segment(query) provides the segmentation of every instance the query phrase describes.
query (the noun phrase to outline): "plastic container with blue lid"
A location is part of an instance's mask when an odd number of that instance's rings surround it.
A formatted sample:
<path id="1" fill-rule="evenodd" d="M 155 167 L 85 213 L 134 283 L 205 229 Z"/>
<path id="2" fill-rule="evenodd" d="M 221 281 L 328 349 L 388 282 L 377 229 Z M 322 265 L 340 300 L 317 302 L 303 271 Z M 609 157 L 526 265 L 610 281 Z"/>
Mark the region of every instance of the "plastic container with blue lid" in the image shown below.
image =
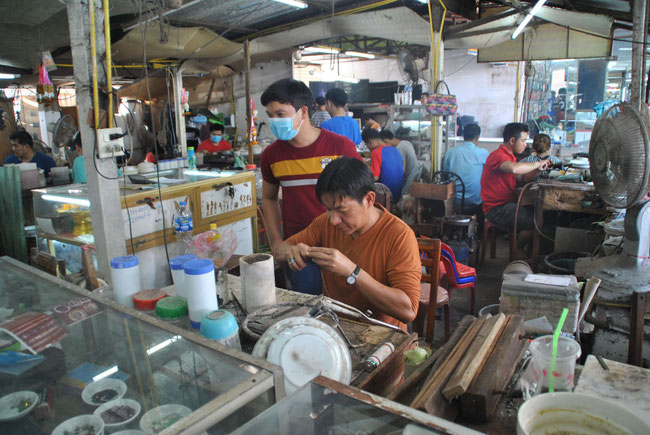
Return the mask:
<path id="1" fill-rule="evenodd" d="M 170 267 L 172 276 L 173 283 L 176 289 L 176 295 L 182 297 L 186 297 L 186 294 L 184 282 L 184 266 L 186 262 L 192 261 L 197 259 L 197 256 L 192 254 L 185 254 L 172 258 L 169 262 Z"/>
<path id="2" fill-rule="evenodd" d="M 199 259 L 188 262 L 184 264 L 184 284 L 189 311 L 190 323 L 192 327 L 198 329 L 204 316 L 214 310 L 219 309 L 217 300 L 216 285 L 213 260 L 203 259 Z"/>
<path id="3" fill-rule="evenodd" d="M 111 285 L 112 283 L 115 301 L 123 305 L 133 308 L 133 295 L 141 291 L 138 257 L 134 256 L 120 256 L 111 258 L 110 263 Z"/>

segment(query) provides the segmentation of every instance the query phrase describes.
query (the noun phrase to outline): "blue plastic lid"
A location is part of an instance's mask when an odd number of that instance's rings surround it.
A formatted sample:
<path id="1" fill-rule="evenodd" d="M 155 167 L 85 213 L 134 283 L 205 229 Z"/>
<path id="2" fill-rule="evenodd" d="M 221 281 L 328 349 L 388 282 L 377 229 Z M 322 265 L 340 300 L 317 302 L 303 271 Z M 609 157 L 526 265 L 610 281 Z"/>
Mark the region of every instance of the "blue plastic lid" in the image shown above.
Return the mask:
<path id="1" fill-rule="evenodd" d="M 199 322 L 195 322 L 191 320 L 190 321 L 190 326 L 194 329 L 200 329 L 201 323 Z"/>
<path id="2" fill-rule="evenodd" d="M 212 260 L 206 259 L 199 259 L 195 260 L 189 261 L 183 264 L 184 273 L 188 275 L 202 275 L 214 271 L 214 265 Z"/>
<path id="3" fill-rule="evenodd" d="M 192 254 L 184 254 L 186 255 L 182 255 L 172 258 L 169 262 L 169 263 L 171 270 L 183 270 L 183 267 L 185 263 L 197 259 L 197 256 Z"/>
<path id="4" fill-rule="evenodd" d="M 204 316 L 200 325 L 200 332 L 204 337 L 215 340 L 223 339 L 229 337 L 238 331 L 239 327 L 235 318 L 230 312 L 222 309 L 218 309 L 211 312 Z"/>
<path id="5" fill-rule="evenodd" d="M 138 266 L 139 262 L 137 257 L 131 255 L 129 256 L 121 256 L 115 257 L 110 260 L 110 267 L 114 269 L 124 269 L 133 267 Z"/>
<path id="6" fill-rule="evenodd" d="M 186 202 L 184 201 L 182 201 L 178 203 L 180 204 L 178 205 L 182 206 L 186 206 Z"/>

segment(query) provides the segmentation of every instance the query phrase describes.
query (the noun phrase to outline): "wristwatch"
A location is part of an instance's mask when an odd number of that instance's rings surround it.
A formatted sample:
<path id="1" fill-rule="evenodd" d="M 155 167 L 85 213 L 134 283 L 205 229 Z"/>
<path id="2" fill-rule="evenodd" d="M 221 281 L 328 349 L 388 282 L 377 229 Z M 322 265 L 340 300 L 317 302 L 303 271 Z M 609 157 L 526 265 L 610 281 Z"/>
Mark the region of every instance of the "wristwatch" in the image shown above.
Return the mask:
<path id="1" fill-rule="evenodd" d="M 348 285 L 354 285 L 356 282 L 361 269 L 360 266 L 357 265 L 353 272 L 346 278 L 346 281 Z"/>

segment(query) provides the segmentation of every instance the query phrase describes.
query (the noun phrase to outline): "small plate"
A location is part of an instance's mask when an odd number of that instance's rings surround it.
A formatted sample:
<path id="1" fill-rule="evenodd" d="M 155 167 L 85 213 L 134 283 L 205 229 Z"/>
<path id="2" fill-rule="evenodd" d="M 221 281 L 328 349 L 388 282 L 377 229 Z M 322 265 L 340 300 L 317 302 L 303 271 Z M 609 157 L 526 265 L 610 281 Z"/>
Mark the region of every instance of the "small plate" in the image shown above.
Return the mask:
<path id="1" fill-rule="evenodd" d="M 115 406 L 126 406 L 131 408 L 135 411 L 134 415 L 129 418 L 119 422 L 109 423 L 104 420 L 104 424 L 106 429 L 113 430 L 118 430 L 125 427 L 139 416 L 141 409 L 141 405 L 137 401 L 130 399 L 126 399 L 122 398 L 124 399 L 119 399 L 110 401 L 105 403 L 100 406 L 94 411 L 93 415 L 97 416 L 103 419 L 102 414 L 103 413 L 108 410 Z"/>
<path id="2" fill-rule="evenodd" d="M 52 435 L 65 435 L 69 433 L 76 433 L 75 430 L 82 426 L 92 426 L 94 430 L 93 435 L 99 435 L 104 433 L 104 423 L 102 419 L 96 416 L 90 415 L 80 415 L 64 421 L 60 424 L 52 431 Z"/>
<path id="3" fill-rule="evenodd" d="M 0 399 L 0 422 L 5 422 L 17 420 L 29 414 L 38 403 L 39 395 L 31 391 L 19 391 L 6 395 Z M 19 406 L 20 403 L 29 403 L 28 407 Z"/>
<path id="4" fill-rule="evenodd" d="M 285 376 L 285 385 L 287 393 L 291 393 L 318 375 L 322 375 L 346 384 L 351 381 L 352 364 L 348 347 L 339 334 L 330 326 L 318 320 L 306 317 L 297 317 L 283 320 L 277 323 L 267 330 L 256 344 L 253 355 L 264 358 L 283 368 Z"/>
<path id="5" fill-rule="evenodd" d="M 127 386 L 122 380 L 111 378 L 105 378 L 89 384 L 82 390 L 82 400 L 87 404 L 94 406 L 99 406 L 105 403 L 122 398 L 127 393 Z M 100 392 L 103 390 L 113 390 L 117 392 L 117 396 L 111 397 L 107 402 L 95 402 L 91 399 L 95 394 Z"/>
<path id="6" fill-rule="evenodd" d="M 143 415 L 139 423 L 140 429 L 148 434 L 156 434 L 162 431 L 176 422 L 192 413 L 191 409 L 185 406 L 176 404 L 165 404 L 152 409 Z M 181 417 L 170 422 L 164 420 L 173 417 L 179 416 Z"/>

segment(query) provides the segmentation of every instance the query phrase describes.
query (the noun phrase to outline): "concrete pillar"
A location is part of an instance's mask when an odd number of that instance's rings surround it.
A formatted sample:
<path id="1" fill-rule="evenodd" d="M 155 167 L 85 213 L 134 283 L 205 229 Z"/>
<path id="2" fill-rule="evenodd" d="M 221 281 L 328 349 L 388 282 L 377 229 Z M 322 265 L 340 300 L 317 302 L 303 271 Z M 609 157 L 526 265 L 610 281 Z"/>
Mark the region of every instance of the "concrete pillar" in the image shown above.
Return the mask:
<path id="1" fill-rule="evenodd" d="M 99 271 L 103 274 L 106 279 L 110 279 L 110 258 L 126 254 L 120 194 L 117 178 L 117 169 L 115 161 L 111 158 L 94 160 L 96 136 L 94 127 L 87 122 L 90 114 L 92 120 L 92 62 L 90 46 L 90 25 L 88 0 L 66 0 L 66 4 L 73 61 L 79 124 L 81 134 L 85 168 L 87 176 L 87 186 L 90 203 L 90 209 Z M 105 88 L 106 80 L 105 70 L 102 66 L 105 58 L 104 19 L 101 1 L 94 0 L 97 44 L 98 84 L 101 88 Z"/>
<path id="2" fill-rule="evenodd" d="M 630 101 L 636 108 L 640 108 L 640 104 L 643 99 L 644 82 L 645 78 L 643 72 L 643 67 L 645 47 L 641 42 L 645 42 L 646 14 L 646 9 L 647 5 L 645 0 L 637 0 L 633 2 L 633 31 L 632 40 L 636 42 L 632 44 L 631 84 L 630 89 L 631 93 L 630 97 Z"/>

